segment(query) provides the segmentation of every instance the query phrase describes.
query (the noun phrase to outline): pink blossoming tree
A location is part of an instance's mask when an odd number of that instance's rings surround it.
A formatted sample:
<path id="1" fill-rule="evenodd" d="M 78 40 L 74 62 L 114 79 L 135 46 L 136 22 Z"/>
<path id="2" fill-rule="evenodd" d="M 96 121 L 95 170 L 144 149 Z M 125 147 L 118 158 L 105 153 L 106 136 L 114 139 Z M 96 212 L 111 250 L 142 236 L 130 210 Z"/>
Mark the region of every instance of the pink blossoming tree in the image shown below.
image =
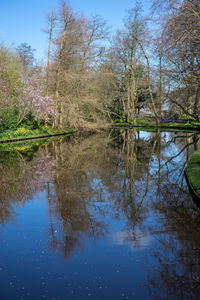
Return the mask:
<path id="1" fill-rule="evenodd" d="M 23 121 L 28 113 L 30 112 L 34 115 L 35 119 L 39 121 L 39 122 L 43 120 L 45 121 L 45 123 L 49 122 L 56 117 L 57 114 L 55 106 L 55 100 L 50 96 L 45 96 L 44 93 L 44 85 L 43 80 L 40 75 L 36 74 L 33 74 L 28 80 L 27 84 L 23 87 L 22 92 L 22 94 L 19 100 L 18 106 L 19 112 L 19 123 Z"/>

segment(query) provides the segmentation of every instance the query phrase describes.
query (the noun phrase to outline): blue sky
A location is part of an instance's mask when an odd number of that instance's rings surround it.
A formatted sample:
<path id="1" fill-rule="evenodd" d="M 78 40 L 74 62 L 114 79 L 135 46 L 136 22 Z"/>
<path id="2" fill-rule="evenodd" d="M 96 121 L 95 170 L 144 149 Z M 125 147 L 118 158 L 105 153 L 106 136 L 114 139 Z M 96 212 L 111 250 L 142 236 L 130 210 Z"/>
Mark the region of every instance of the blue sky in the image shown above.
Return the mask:
<path id="1" fill-rule="evenodd" d="M 13 44 L 14 47 L 25 42 L 32 46 L 35 50 L 36 48 L 35 57 L 39 59 L 46 57 L 47 47 L 47 38 L 42 29 L 46 27 L 45 17 L 49 10 L 53 7 L 57 8 L 60 4 L 60 0 L 0 0 L 0 40 L 5 41 L 7 45 Z M 122 22 L 127 10 L 135 6 L 136 0 L 71 0 L 69 3 L 75 12 L 82 12 L 88 17 L 94 14 L 98 14 L 107 20 L 113 31 L 121 26 Z M 148 0 L 144 2 L 147 4 Z"/>

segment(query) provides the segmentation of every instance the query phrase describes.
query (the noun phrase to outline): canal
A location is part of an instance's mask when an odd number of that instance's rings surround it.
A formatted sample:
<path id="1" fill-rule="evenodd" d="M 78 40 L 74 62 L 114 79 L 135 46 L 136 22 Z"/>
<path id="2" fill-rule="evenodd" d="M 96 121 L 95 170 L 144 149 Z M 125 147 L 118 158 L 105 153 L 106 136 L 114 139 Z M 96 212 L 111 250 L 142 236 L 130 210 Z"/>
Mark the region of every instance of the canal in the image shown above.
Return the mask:
<path id="1" fill-rule="evenodd" d="M 55 300 L 150 299 L 200 299 L 200 209 L 191 197 L 184 175 L 184 170 L 193 152 L 200 148 L 199 135 L 194 133 L 172 132 L 118 131 L 114 130 L 108 133 L 78 135 L 29 144 L 0 145 L 0 300 L 38 300 L 42 299 Z"/>

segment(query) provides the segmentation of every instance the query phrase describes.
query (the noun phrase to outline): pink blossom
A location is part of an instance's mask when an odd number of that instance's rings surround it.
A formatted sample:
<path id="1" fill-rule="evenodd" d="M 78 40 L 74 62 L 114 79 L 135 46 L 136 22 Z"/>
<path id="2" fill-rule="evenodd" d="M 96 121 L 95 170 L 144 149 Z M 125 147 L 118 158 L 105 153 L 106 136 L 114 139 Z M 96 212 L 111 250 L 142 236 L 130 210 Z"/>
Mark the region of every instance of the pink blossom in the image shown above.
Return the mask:
<path id="1" fill-rule="evenodd" d="M 32 112 L 37 120 L 42 120 L 49 121 L 52 117 L 56 117 L 57 113 L 55 107 L 55 100 L 50 96 L 44 96 L 44 89 L 43 82 L 39 76 L 35 75 L 30 78 L 29 79 L 28 84 L 23 89 L 23 95 L 20 100 L 18 105 L 22 108 L 24 107 L 28 108 L 28 110 Z"/>

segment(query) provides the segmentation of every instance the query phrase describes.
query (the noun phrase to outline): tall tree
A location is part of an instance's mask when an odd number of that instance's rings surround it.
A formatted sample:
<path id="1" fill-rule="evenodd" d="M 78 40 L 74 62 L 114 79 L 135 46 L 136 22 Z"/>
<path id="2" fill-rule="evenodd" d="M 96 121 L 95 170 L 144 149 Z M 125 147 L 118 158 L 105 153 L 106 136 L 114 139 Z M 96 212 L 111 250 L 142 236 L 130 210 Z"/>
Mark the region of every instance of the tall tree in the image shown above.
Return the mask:
<path id="1" fill-rule="evenodd" d="M 128 11 L 127 17 L 125 18 L 123 30 L 117 32 L 114 41 L 114 48 L 115 54 L 118 58 L 119 62 L 121 66 L 121 74 L 122 78 L 123 88 L 126 93 L 126 98 L 123 102 L 124 112 L 127 120 L 132 122 L 134 125 L 136 122 L 136 110 L 138 99 L 138 92 L 140 88 L 141 90 L 141 85 L 148 84 L 150 89 L 150 71 L 149 60 L 146 53 L 144 49 L 145 37 L 146 35 L 145 20 L 143 19 L 141 9 L 138 3 L 135 8 Z M 143 61 L 142 56 L 146 57 L 148 68 L 148 76 L 142 74 L 143 65 Z M 152 95 L 151 89 L 150 94 Z"/>
<path id="2" fill-rule="evenodd" d="M 48 96 L 49 84 L 49 74 L 50 62 L 51 50 L 52 42 L 54 31 L 56 25 L 57 17 L 56 12 L 53 8 L 47 15 L 46 17 L 48 25 L 48 28 L 45 30 L 44 30 L 48 35 L 48 50 L 47 59 L 46 76 L 46 90 Z"/>
<path id="3" fill-rule="evenodd" d="M 17 123 L 17 110 L 18 98 L 20 94 L 21 87 L 20 72 L 22 67 L 17 57 L 15 52 L 2 44 L 0 44 L 0 130 L 4 130 L 10 128 L 15 128 Z"/>
<path id="4" fill-rule="evenodd" d="M 35 49 L 32 49 L 32 47 L 26 43 L 22 43 L 16 48 L 18 56 L 19 57 L 21 62 L 23 66 L 23 80 L 26 84 L 28 73 L 28 69 L 33 65 L 34 59 L 34 53 Z"/>
<path id="5" fill-rule="evenodd" d="M 161 36 L 163 56 L 165 59 L 167 68 L 164 74 L 168 76 L 171 89 L 168 96 L 172 107 L 178 107 L 180 112 L 186 114 L 190 117 L 198 118 L 200 111 L 199 103 L 200 99 L 200 72 L 199 74 L 200 66 L 200 47 L 199 49 L 200 41 L 200 4 L 198 0 L 185 0 L 179 1 L 173 0 L 167 1 L 156 1 L 156 4 L 164 5 L 167 10 L 167 17 L 165 13 L 164 23 L 162 21 L 162 36 Z"/>

